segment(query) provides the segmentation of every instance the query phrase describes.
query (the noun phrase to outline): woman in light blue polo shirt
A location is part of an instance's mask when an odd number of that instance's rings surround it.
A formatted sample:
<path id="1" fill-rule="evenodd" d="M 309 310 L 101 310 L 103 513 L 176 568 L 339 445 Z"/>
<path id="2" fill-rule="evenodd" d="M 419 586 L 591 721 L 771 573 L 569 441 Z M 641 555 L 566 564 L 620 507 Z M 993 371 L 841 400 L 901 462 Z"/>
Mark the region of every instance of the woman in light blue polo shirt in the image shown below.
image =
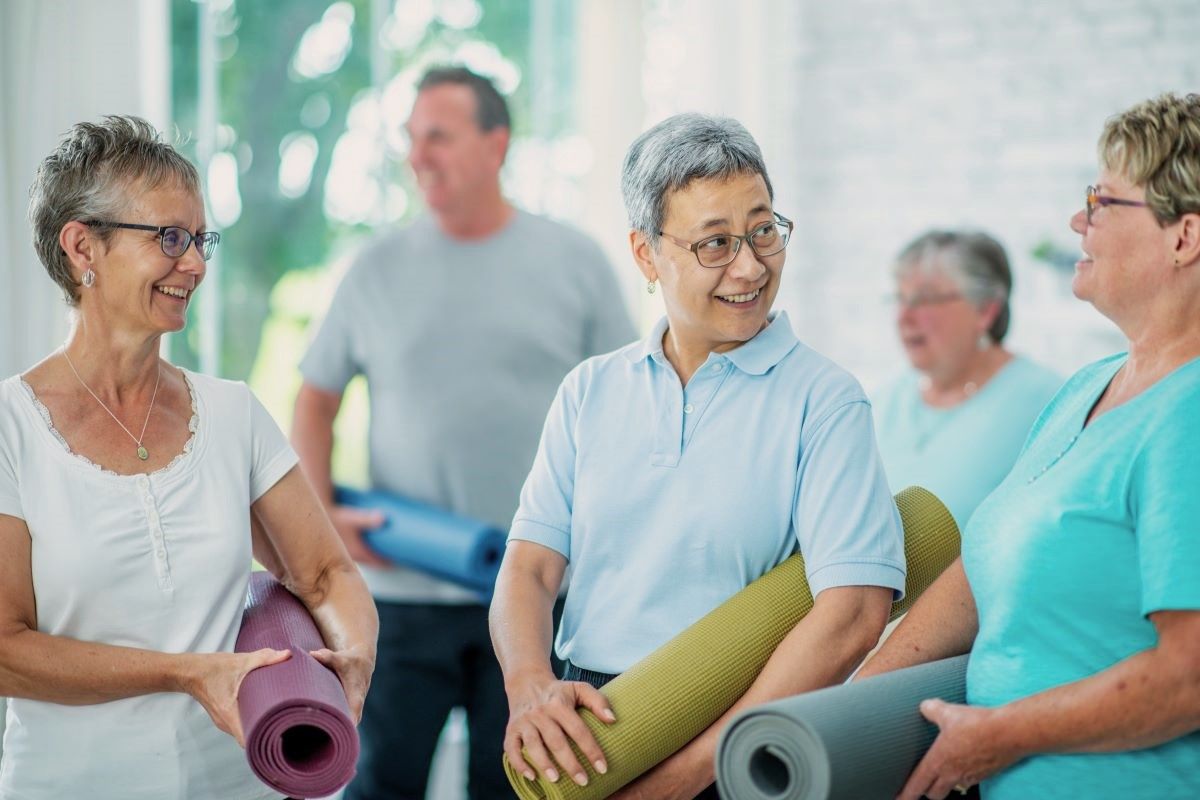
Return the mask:
<path id="1" fill-rule="evenodd" d="M 600 773 L 606 770 L 603 754 L 574 709 L 586 705 L 603 718 L 611 712 L 596 687 L 625 670 L 798 549 L 804 554 L 816 607 L 784 640 L 752 688 L 729 713 L 765 700 L 842 681 L 876 642 L 905 577 L 901 526 L 877 453 L 869 404 L 855 378 L 796 339 L 785 313 L 772 313 L 792 224 L 773 210 L 771 185 L 757 144 L 737 121 L 690 114 L 670 118 L 641 135 L 627 154 L 622 179 L 633 257 L 653 293 L 660 285 L 667 313 L 645 340 L 583 363 L 564 380 L 547 418 L 537 457 L 522 493 L 492 607 L 493 640 L 504 672 L 511 712 L 504 749 L 518 771 L 585 783 L 586 775 L 568 746 L 572 739 Z M 663 798 L 713 797 L 713 751 L 725 716 L 683 750 L 618 795 Z M 562 681 L 550 669 L 551 608 L 569 563 L 571 580 L 556 651 L 569 665 Z"/>
<path id="2" fill-rule="evenodd" d="M 1083 240 L 1072 289 L 1117 324 L 1129 339 L 1128 352 L 1091 364 L 1072 377 L 1040 416 L 1006 481 L 978 507 L 966 530 L 962 557 L 923 595 L 891 638 L 860 674 L 867 675 L 970 651 L 966 707 L 927 700 L 921 711 L 941 728 L 940 736 L 899 797 L 944 798 L 951 788 L 981 782 L 984 800 L 1042 797 L 1193 799 L 1200 796 L 1200 498 L 1196 484 L 1200 474 L 1200 95 L 1164 95 L 1110 118 L 1100 139 L 1100 179 L 1070 223 Z"/>

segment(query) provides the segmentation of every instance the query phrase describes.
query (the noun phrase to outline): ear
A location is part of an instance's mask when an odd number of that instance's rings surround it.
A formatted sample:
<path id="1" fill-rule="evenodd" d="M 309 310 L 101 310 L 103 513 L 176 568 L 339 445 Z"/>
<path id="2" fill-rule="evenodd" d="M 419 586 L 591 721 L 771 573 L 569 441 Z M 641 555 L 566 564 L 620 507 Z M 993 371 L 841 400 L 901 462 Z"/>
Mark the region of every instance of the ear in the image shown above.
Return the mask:
<path id="1" fill-rule="evenodd" d="M 70 262 L 77 277 L 90 268 L 94 268 L 99 252 L 100 244 L 91 233 L 87 225 L 77 220 L 72 220 L 64 225 L 60 231 L 59 244 Z"/>
<path id="2" fill-rule="evenodd" d="M 981 317 L 981 333 L 985 333 L 990 330 L 992 326 L 998 317 L 1002 308 L 1002 301 L 997 299 L 993 299 L 980 306 L 979 310 Z"/>
<path id="3" fill-rule="evenodd" d="M 658 280 L 657 268 L 653 258 L 654 248 L 645 234 L 636 230 L 630 230 L 629 237 L 632 255 L 639 269 L 647 281 L 653 282 Z"/>
<path id="4" fill-rule="evenodd" d="M 1173 253 L 1176 263 L 1181 266 L 1190 265 L 1200 260 L 1200 214 L 1189 213 L 1183 215 L 1177 223 L 1178 229 Z"/>
<path id="5" fill-rule="evenodd" d="M 497 171 L 503 166 L 506 156 L 510 141 L 511 133 L 509 129 L 501 126 L 485 133 L 485 137 L 488 143 L 493 163 Z"/>

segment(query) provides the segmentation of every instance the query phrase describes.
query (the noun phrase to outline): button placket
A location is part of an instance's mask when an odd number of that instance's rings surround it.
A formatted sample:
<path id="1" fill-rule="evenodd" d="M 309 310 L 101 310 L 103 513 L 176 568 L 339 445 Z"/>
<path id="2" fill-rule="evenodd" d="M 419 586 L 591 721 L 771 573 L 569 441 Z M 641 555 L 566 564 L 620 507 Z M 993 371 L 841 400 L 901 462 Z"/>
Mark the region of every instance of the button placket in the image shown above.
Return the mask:
<path id="1" fill-rule="evenodd" d="M 163 529 L 161 523 L 161 519 L 148 477 L 142 474 L 137 481 L 138 491 L 141 498 L 149 534 L 156 575 L 161 590 L 168 592 L 173 591 L 173 585 Z"/>

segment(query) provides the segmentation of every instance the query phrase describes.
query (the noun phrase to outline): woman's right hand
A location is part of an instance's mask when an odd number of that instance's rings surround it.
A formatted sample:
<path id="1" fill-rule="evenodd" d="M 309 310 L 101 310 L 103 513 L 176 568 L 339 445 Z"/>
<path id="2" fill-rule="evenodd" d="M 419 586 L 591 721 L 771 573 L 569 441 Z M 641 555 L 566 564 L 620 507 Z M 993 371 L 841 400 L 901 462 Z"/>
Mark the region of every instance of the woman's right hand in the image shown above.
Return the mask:
<path id="1" fill-rule="evenodd" d="M 370 550 L 363 538 L 363 533 L 381 527 L 386 520 L 383 512 L 342 505 L 330 505 L 326 510 L 335 529 L 343 541 L 350 556 L 356 562 L 377 567 L 389 567 L 389 562 Z"/>
<path id="2" fill-rule="evenodd" d="M 257 668 L 276 664 L 288 659 L 291 654 L 289 650 L 264 649 L 245 653 L 213 653 L 191 654 L 186 657 L 181 684 L 183 690 L 201 704 L 218 728 L 234 737 L 240 746 L 245 747 L 244 733 L 242 729 L 237 700 L 241 684 L 248 673 Z"/>
<path id="3" fill-rule="evenodd" d="M 579 706 L 589 709 L 602 721 L 610 723 L 617 721 L 607 698 L 590 684 L 544 678 L 530 681 L 510 692 L 510 717 L 504 740 L 504 751 L 513 767 L 531 781 L 536 779 L 533 766 L 554 783 L 559 777 L 555 762 L 581 786 L 587 784 L 587 775 L 571 747 L 572 740 L 600 774 L 608 772 L 605 757 L 594 737 L 576 710 Z M 532 764 L 532 768 L 523 756 L 522 748 Z"/>

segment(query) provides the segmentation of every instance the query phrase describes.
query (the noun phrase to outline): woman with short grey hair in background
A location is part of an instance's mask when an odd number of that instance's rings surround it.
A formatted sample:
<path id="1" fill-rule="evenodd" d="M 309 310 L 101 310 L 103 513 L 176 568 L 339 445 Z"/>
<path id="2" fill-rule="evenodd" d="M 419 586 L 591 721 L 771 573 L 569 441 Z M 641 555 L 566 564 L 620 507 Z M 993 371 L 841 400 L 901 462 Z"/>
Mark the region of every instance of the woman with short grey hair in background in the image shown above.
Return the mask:
<path id="1" fill-rule="evenodd" d="M 611 711 L 598 689 L 796 551 L 803 552 L 815 606 L 788 634 L 748 692 L 720 719 L 682 750 L 613 796 L 619 800 L 715 798 L 713 758 L 718 733 L 731 716 L 751 704 L 843 681 L 879 637 L 893 599 L 904 588 L 905 564 L 899 519 L 878 458 L 867 399 L 852 376 L 796 339 L 785 312 L 772 313 L 792 224 L 773 207 L 773 191 L 757 144 L 739 122 L 688 113 L 667 119 L 640 136 L 627 153 L 622 180 L 632 257 L 653 294 L 661 287 L 666 313 L 645 340 L 585 362 L 564 379 L 546 422 L 536 460 L 523 490 L 490 612 L 493 634 L 511 708 L 504 750 L 518 772 L 586 784 L 589 770 L 606 772 L 605 756 L 575 710 L 582 705 L 611 722 Z M 550 671 L 551 610 L 569 562 L 572 571 L 556 650 L 569 663 L 561 677 Z M 572 740 L 587 759 L 586 769 L 571 751 Z"/>
<path id="2" fill-rule="evenodd" d="M 1003 246 L 987 233 L 933 230 L 919 236 L 901 250 L 894 267 L 897 334 L 911 366 L 873 397 L 880 450 L 891 487 L 920 485 L 938 495 L 963 527 L 976 506 L 1006 475 L 1039 412 L 1063 383 L 1059 375 L 1027 358 L 1011 353 L 1003 344 L 1010 322 L 1011 267 Z"/>

